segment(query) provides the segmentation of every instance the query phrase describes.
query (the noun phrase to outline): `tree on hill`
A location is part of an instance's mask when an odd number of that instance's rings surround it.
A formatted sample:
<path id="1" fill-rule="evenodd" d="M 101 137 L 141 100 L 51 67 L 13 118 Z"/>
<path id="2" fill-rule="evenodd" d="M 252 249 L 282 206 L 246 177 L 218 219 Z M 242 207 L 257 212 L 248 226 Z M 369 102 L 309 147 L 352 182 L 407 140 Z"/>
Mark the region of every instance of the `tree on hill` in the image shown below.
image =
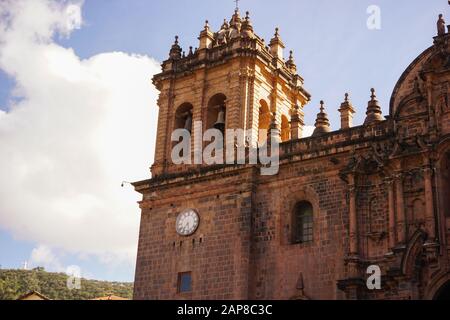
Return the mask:
<path id="1" fill-rule="evenodd" d="M 36 268 L 32 270 L 0 270 L 0 300 L 14 300 L 23 295 L 31 291 L 37 291 L 51 299 L 60 300 L 87 300 L 109 295 L 113 295 L 129 299 L 132 299 L 133 283 L 110 282 L 81 279 L 81 290 L 74 289 L 70 290 L 67 286 L 67 282 L 68 276 L 63 273 L 51 273 L 47 272 L 42 268 Z"/>

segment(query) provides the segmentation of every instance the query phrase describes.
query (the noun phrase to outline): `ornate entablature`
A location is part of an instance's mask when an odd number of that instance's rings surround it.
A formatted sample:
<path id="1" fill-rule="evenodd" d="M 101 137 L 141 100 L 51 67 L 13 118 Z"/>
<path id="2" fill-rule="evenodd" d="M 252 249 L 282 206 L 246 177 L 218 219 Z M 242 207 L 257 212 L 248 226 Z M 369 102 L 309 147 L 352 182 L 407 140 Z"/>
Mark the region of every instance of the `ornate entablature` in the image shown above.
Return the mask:
<path id="1" fill-rule="evenodd" d="M 283 79 L 292 89 L 296 88 L 298 90 L 309 99 L 311 95 L 303 88 L 304 80 L 297 72 L 297 67 L 294 61 L 292 50 L 287 61 L 283 58 L 283 50 L 285 47 L 280 37 L 278 27 L 274 36 L 271 40 L 268 46 L 264 40 L 255 33 L 248 13 L 247 11 L 245 19 L 241 19 L 238 9 L 236 10 L 229 23 L 225 19 L 221 28 L 218 32 L 214 32 L 210 29 L 209 22 L 206 21 L 204 28 L 199 37 L 201 47 L 193 49 L 191 46 L 187 55 L 179 45 L 178 37 L 177 35 L 169 55 L 169 59 L 162 63 L 163 72 L 154 76 L 153 82 L 158 88 L 161 81 L 174 77 L 182 77 L 191 74 L 197 70 L 205 68 L 210 68 L 226 64 L 231 60 L 238 57 L 244 57 L 255 58 L 261 61 L 270 71 Z"/>
<path id="2" fill-rule="evenodd" d="M 302 137 L 304 122 L 303 108 L 310 100 L 311 95 L 305 90 L 303 78 L 298 74 L 292 50 L 286 60 L 284 56 L 285 45 L 281 39 L 278 27 L 268 44 L 254 32 L 248 11 L 245 18 L 241 18 L 237 9 L 229 22 L 225 20 L 219 31 L 213 33 L 207 21 L 199 37 L 199 47 L 194 49 L 190 47 L 187 55 L 182 49 L 177 35 L 169 53 L 169 58 L 162 63 L 162 72 L 153 77 L 153 83 L 160 92 L 158 103 L 160 109 L 158 123 L 158 133 L 154 164 L 152 168 L 152 176 L 164 175 L 196 169 L 195 165 L 174 166 L 171 160 L 171 136 L 175 129 L 185 128 L 189 130 L 193 140 L 202 135 L 194 126 L 199 123 L 203 132 L 220 127 L 222 132 L 225 129 L 241 129 L 245 131 L 245 138 L 238 138 L 237 145 L 254 146 L 265 141 L 268 135 L 260 132 L 266 131 L 273 125 L 275 130 L 279 131 L 280 140 L 285 141 Z M 198 148 L 192 152 L 201 152 Z"/>

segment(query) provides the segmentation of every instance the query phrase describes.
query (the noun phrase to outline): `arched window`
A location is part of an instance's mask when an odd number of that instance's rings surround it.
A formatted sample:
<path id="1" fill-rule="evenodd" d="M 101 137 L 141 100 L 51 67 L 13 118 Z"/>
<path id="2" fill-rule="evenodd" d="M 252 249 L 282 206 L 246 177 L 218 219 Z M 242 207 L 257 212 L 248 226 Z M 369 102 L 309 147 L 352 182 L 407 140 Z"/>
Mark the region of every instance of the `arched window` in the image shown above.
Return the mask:
<path id="1" fill-rule="evenodd" d="M 293 215 L 292 241 L 294 244 L 310 242 L 313 241 L 313 208 L 312 204 L 306 201 L 298 202 L 295 207 Z"/>

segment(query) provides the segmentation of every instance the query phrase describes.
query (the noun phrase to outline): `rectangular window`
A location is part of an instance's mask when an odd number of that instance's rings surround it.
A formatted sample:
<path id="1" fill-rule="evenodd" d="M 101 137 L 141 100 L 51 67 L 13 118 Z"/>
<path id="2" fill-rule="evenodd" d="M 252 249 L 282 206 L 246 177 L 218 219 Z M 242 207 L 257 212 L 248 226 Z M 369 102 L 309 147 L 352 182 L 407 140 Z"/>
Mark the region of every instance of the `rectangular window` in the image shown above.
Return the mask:
<path id="1" fill-rule="evenodd" d="M 184 272 L 178 274 L 178 293 L 184 293 L 191 292 L 192 290 L 192 277 L 191 272 Z"/>

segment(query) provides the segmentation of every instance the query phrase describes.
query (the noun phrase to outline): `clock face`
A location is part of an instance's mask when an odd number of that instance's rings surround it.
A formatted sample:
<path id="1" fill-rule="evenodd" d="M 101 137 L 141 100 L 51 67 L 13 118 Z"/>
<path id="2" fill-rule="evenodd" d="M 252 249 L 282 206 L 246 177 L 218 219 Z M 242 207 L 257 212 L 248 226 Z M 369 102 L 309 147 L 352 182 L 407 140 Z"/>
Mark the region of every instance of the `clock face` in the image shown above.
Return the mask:
<path id="1" fill-rule="evenodd" d="M 192 235 L 197 230 L 199 223 L 199 217 L 198 213 L 194 210 L 193 209 L 189 209 L 180 213 L 177 218 L 176 225 L 176 230 L 179 235 L 186 236 Z"/>

